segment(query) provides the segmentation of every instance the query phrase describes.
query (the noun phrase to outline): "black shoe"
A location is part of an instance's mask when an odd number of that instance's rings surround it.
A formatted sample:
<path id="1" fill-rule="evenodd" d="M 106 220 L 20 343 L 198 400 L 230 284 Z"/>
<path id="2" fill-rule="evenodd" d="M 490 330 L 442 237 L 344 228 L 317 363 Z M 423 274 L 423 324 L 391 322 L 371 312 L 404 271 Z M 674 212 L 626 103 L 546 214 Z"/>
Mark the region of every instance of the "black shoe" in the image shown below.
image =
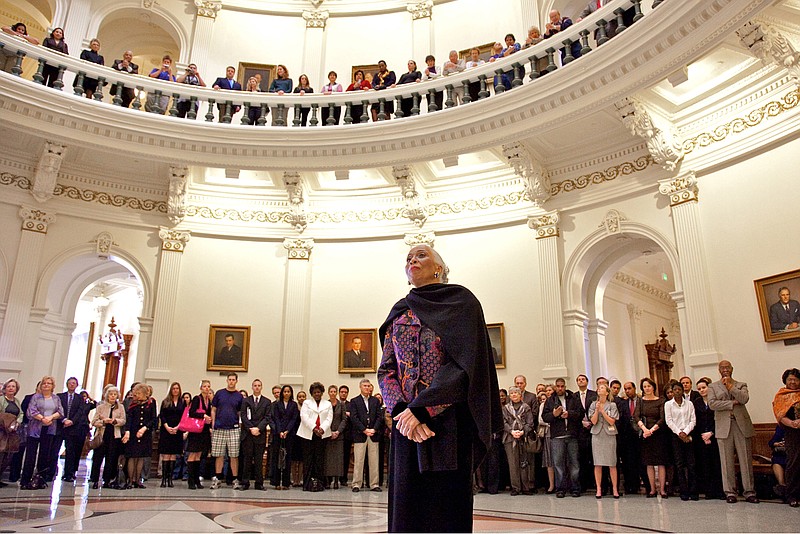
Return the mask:
<path id="1" fill-rule="evenodd" d="M 800 507 L 800 500 L 794 499 L 793 499 L 789 501 L 789 506 L 795 508 Z"/>
<path id="2" fill-rule="evenodd" d="M 37 488 L 34 488 L 31 484 L 27 483 L 28 484 L 21 484 L 20 486 L 20 490 L 34 490 Z"/>
<path id="3" fill-rule="evenodd" d="M 245 483 L 239 485 L 238 487 L 234 488 L 235 489 L 239 491 L 244 491 L 249 490 L 250 486 L 250 484 L 249 482 L 245 482 Z"/>
<path id="4" fill-rule="evenodd" d="M 0 481 L 0 488 L 7 487 L 8 485 L 7 483 Z"/>
<path id="5" fill-rule="evenodd" d="M 375 492 L 382 492 L 382 489 L 378 486 L 376 486 L 370 489 L 372 490 L 370 491 Z"/>
<path id="6" fill-rule="evenodd" d="M 577 491 L 573 491 L 572 493 L 571 491 L 571 496 L 574 498 L 580 497 L 581 495 L 581 493 Z"/>
<path id="7" fill-rule="evenodd" d="M 746 502 L 756 504 L 760 502 L 756 495 L 750 495 L 746 497 Z"/>
<path id="8" fill-rule="evenodd" d="M 262 485 L 264 484 L 255 484 L 254 489 L 258 491 L 266 491 L 266 488 Z"/>
<path id="9" fill-rule="evenodd" d="M 556 497 L 559 498 L 564 498 L 565 496 L 565 492 L 561 491 L 559 491 L 556 493 Z"/>
<path id="10" fill-rule="evenodd" d="M 99 489 L 99 482 L 96 481 L 92 483 L 91 488 L 94 489 Z"/>
<path id="11" fill-rule="evenodd" d="M 190 479 L 187 480 L 188 489 L 191 490 L 196 490 L 198 489 L 196 484 L 194 480 L 190 478 Z"/>
<path id="12" fill-rule="evenodd" d="M 510 494 L 512 496 L 518 496 L 519 494 L 520 493 L 516 490 L 512 490 Z"/>
<path id="13" fill-rule="evenodd" d="M 355 485 L 352 489 L 352 492 L 356 493 L 360 491 L 360 488 L 356 486 Z"/>
<path id="14" fill-rule="evenodd" d="M 697 494 L 692 494 L 690 497 L 692 501 L 699 501 L 699 495 Z"/>
<path id="15" fill-rule="evenodd" d="M 549 489 L 545 491 L 545 494 L 550 495 L 550 494 L 554 494 L 555 493 L 555 489 L 553 489 L 551 490 Z"/>
<path id="16" fill-rule="evenodd" d="M 728 495 L 726 498 L 726 502 L 729 504 L 733 504 L 738 502 L 738 498 L 734 495 Z"/>
<path id="17" fill-rule="evenodd" d="M 654 498 L 658 495 L 655 493 L 647 493 L 646 497 L 649 498 Z"/>
<path id="18" fill-rule="evenodd" d="M 690 496 L 688 495 L 682 495 L 684 494 L 680 495 L 680 499 L 683 501 L 688 501 L 690 500 Z"/>

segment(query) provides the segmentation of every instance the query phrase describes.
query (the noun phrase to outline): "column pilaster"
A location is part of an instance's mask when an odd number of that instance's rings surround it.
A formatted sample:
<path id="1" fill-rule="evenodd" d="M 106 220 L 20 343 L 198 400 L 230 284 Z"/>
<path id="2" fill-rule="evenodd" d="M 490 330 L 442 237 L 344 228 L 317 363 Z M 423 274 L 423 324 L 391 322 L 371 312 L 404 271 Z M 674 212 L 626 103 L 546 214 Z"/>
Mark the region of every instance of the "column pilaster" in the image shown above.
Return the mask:
<path id="1" fill-rule="evenodd" d="M 161 227 L 159 231 L 159 236 L 162 242 L 160 259 L 158 269 L 154 318 L 152 336 L 149 356 L 143 377 L 149 382 L 169 381 L 171 345 L 178 291 L 181 264 L 184 250 L 190 238 L 190 231 L 178 230 Z"/>
<path id="2" fill-rule="evenodd" d="M 218 13 L 222 8 L 222 2 L 217 0 L 194 0 L 194 4 L 197 10 L 194 33 L 191 48 L 191 55 L 185 61 L 195 63 L 205 79 L 210 77 L 207 72 L 207 64 L 211 49 L 213 26 Z"/>
<path id="3" fill-rule="evenodd" d="M 592 367 L 590 375 L 594 379 L 598 376 L 608 376 L 609 370 L 606 345 L 606 334 L 609 324 L 607 321 L 600 319 L 592 319 L 588 321 L 587 329 Z"/>
<path id="4" fill-rule="evenodd" d="M 718 348 L 714 323 L 714 314 L 709 293 L 710 286 L 699 212 L 697 179 L 694 173 L 690 171 L 672 178 L 659 181 L 659 192 L 669 197 L 685 302 L 684 314 L 686 321 L 681 330 L 688 367 L 716 365 L 721 358 Z"/>
<path id="5" fill-rule="evenodd" d="M 413 1 L 407 4 L 407 11 L 411 14 L 412 20 L 412 57 L 424 58 L 427 55 L 432 53 L 433 49 L 433 29 L 432 20 L 433 0 Z"/>
<path id="6" fill-rule="evenodd" d="M 634 364 L 634 376 L 639 377 L 649 376 L 649 368 L 646 356 L 642 357 L 645 351 L 641 328 L 641 319 L 643 311 L 641 307 L 629 303 L 627 307 L 629 318 L 629 324 L 631 339 L 632 351 L 632 357 Z"/>
<path id="7" fill-rule="evenodd" d="M 64 30 L 64 40 L 79 50 L 83 47 L 88 48 L 89 41 L 92 37 L 87 36 L 88 29 L 91 18 L 92 12 L 91 0 L 73 0 L 68 3 L 68 8 L 63 14 L 64 16 L 62 20 L 54 20 L 52 27 L 62 27 Z"/>
<path id="8" fill-rule="evenodd" d="M 0 333 L 0 372 L 19 373 L 23 368 L 23 362 L 36 351 L 36 346 L 26 346 L 24 342 L 25 330 L 30 318 L 42 251 L 49 225 L 55 222 L 55 213 L 23 205 L 18 213 L 22 220 L 21 229 L 21 237 L 11 280 L 5 316 Z"/>
<path id="9" fill-rule="evenodd" d="M 536 231 L 536 240 L 538 255 L 541 298 L 540 302 L 542 318 L 543 350 L 545 364 L 542 370 L 542 377 L 547 380 L 553 380 L 567 375 L 564 345 L 564 330 L 561 313 L 562 307 L 560 285 L 560 270 L 558 250 L 559 222 L 559 215 L 557 211 L 553 211 L 537 216 L 528 217 L 528 227 Z"/>
<path id="10" fill-rule="evenodd" d="M 302 71 L 308 75 L 310 79 L 323 80 L 327 80 L 327 72 L 322 71 L 326 60 L 325 55 L 326 23 L 330 13 L 326 10 L 315 8 L 315 9 L 303 11 L 302 15 L 306 25 L 303 56 L 303 66 Z M 324 85 L 321 81 L 318 85 Z M 321 120 L 321 114 L 317 117 Z"/>
<path id="11" fill-rule="evenodd" d="M 302 386 L 304 382 L 304 370 L 307 362 L 309 331 L 308 317 L 310 306 L 311 274 L 310 256 L 314 245 L 314 240 L 310 238 L 286 238 L 282 244 L 287 251 L 286 279 L 283 309 L 284 321 L 283 321 L 280 383 Z"/>

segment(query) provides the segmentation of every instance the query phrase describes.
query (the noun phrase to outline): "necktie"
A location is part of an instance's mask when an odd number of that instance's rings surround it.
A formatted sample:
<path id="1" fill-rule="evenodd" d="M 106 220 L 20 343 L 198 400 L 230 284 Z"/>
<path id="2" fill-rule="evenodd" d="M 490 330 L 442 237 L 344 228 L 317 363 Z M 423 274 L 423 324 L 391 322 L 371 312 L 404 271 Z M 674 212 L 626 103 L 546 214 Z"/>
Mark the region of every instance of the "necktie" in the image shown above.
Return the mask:
<path id="1" fill-rule="evenodd" d="M 789 306 L 787 305 L 784 306 L 786 312 L 789 312 Z"/>
<path id="2" fill-rule="evenodd" d="M 229 80 L 229 84 L 231 89 L 233 89 L 234 85 L 234 84 L 233 80 Z"/>
<path id="3" fill-rule="evenodd" d="M 67 409 L 67 417 L 68 419 L 70 415 L 70 411 L 73 398 L 73 394 L 68 394 Z"/>
<path id="4" fill-rule="evenodd" d="M 635 403 L 633 399 L 630 399 L 629 402 L 629 407 L 631 415 L 634 413 L 635 407 Z"/>

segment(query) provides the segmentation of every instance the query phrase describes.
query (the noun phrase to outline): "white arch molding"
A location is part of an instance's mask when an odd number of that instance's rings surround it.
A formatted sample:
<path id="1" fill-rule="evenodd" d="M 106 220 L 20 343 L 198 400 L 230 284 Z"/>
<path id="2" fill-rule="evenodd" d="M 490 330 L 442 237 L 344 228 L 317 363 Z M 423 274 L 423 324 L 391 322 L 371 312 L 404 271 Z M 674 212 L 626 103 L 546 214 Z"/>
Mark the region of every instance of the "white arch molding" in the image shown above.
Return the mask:
<path id="1" fill-rule="evenodd" d="M 562 280 L 562 290 L 566 363 L 571 375 L 584 372 L 592 377 L 607 373 L 604 330 L 608 325 L 603 318 L 603 297 L 608 284 L 621 267 L 640 254 L 643 246 L 656 246 L 663 250 L 671 267 L 675 289 L 672 295 L 677 305 L 680 324 L 685 325 L 685 320 L 682 296 L 683 292 L 682 277 L 676 249 L 673 243 L 657 230 L 644 224 L 621 220 L 619 233 L 611 234 L 604 229 L 595 230 L 578 245 L 565 265 Z M 633 361 L 633 367 L 638 375 L 645 376 L 647 369 L 643 361 Z"/>
<path id="2" fill-rule="evenodd" d="M 93 12 L 87 30 L 86 39 L 90 39 L 98 34 L 100 27 L 107 18 L 113 13 L 126 10 L 151 13 L 163 19 L 173 31 L 172 37 L 177 39 L 179 47 L 179 56 L 174 62 L 183 64 L 188 61 L 189 49 L 189 32 L 176 17 L 156 3 L 148 10 L 142 9 L 141 2 L 126 0 L 128 1 L 113 2 Z"/>

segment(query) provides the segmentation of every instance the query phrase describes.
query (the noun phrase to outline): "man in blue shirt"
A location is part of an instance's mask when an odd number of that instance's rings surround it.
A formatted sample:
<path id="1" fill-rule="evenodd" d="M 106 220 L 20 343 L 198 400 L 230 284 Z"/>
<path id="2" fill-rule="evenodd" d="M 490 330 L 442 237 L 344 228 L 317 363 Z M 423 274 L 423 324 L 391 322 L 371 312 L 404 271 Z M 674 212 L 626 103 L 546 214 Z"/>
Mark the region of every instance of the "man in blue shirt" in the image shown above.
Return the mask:
<path id="1" fill-rule="evenodd" d="M 168 106 L 170 99 L 170 95 L 160 95 L 156 101 L 156 96 L 153 92 L 149 92 L 145 104 L 145 111 L 163 114 L 168 110 Z M 162 64 L 160 68 L 155 68 L 150 72 L 149 77 L 172 82 L 176 80 L 171 71 L 171 67 L 172 61 L 170 55 L 165 55 L 162 59 Z M 156 109 L 156 103 L 158 106 Z"/>
<path id="2" fill-rule="evenodd" d="M 237 389 L 238 375 L 232 372 L 227 375 L 227 388 L 216 392 L 212 401 L 211 417 L 212 421 L 212 446 L 211 455 L 215 457 L 215 475 L 210 486 L 212 490 L 220 487 L 225 456 L 229 456 L 231 473 L 234 479 L 233 489 L 237 490 L 242 487 L 238 479 L 238 462 L 240 451 L 240 430 L 239 425 L 241 408 L 243 403 L 243 397 Z"/>

